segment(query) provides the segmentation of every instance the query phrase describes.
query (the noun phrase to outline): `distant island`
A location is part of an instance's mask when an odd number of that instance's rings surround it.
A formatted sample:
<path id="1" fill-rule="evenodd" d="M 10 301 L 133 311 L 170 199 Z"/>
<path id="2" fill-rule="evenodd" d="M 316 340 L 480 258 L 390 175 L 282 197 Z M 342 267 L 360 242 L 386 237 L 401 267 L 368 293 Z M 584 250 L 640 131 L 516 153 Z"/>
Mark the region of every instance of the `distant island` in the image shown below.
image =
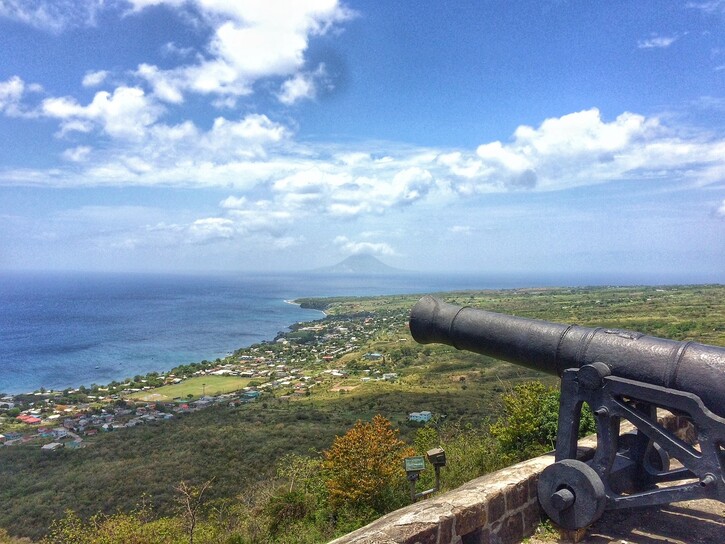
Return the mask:
<path id="1" fill-rule="evenodd" d="M 334 265 L 315 269 L 311 272 L 318 274 L 367 275 L 392 275 L 405 273 L 406 271 L 389 266 L 370 254 L 356 254 L 348 257 L 342 261 Z"/>

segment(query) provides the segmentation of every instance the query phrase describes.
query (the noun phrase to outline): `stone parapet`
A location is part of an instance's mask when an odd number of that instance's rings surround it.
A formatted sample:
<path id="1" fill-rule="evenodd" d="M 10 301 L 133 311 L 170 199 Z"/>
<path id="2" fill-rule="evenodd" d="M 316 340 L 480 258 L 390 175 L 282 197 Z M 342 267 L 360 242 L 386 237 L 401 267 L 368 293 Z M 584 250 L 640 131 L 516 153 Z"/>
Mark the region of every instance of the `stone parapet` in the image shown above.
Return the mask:
<path id="1" fill-rule="evenodd" d="M 549 453 L 483 476 L 473 480 L 456 489 L 389 513 L 368 525 L 333 541 L 329 544 L 516 544 L 534 533 L 543 513 L 537 499 L 537 486 L 539 474 L 554 461 L 554 453 Z M 589 460 L 596 450 L 596 436 L 591 436 L 579 441 L 577 457 L 581 460 Z M 670 416 L 660 422 L 685 438 L 691 431 L 684 420 Z M 633 430 L 631 426 L 624 424 L 623 431 Z"/>
<path id="2" fill-rule="evenodd" d="M 539 524 L 541 513 L 536 494 L 538 476 L 546 467 L 554 462 L 554 454 L 550 453 L 477 478 L 456 489 L 392 512 L 364 527 L 335 540 L 330 544 L 514 544 L 531 535 Z M 597 439 L 589 438 L 580 442 L 580 454 L 584 459 L 593 455 Z"/>

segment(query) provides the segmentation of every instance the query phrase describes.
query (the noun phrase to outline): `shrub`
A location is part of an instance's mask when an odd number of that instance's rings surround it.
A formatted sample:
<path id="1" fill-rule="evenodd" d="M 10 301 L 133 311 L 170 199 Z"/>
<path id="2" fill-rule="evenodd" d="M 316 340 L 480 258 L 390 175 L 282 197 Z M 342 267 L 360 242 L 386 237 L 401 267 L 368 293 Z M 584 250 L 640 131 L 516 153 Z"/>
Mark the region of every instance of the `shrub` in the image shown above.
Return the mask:
<path id="1" fill-rule="evenodd" d="M 500 452 L 511 461 L 517 461 L 539 455 L 555 448 L 558 425 L 559 390 L 552 387 L 548 388 L 539 382 L 525 382 L 514 387 L 513 390 L 503 395 L 504 408 L 502 417 L 491 426 L 491 434 L 498 440 Z M 596 430 L 595 420 L 588 406 L 584 405 L 580 422 L 579 436 L 584 436 Z"/>
<path id="2" fill-rule="evenodd" d="M 357 512 L 368 510 L 377 513 L 384 513 L 402 505 L 406 499 L 405 489 L 406 485 L 405 473 L 403 469 L 403 459 L 414 454 L 414 450 L 398 438 L 398 430 L 393 428 L 389 420 L 377 414 L 370 423 L 357 422 L 345 435 L 336 437 L 330 449 L 325 451 L 323 465 L 325 472 L 330 505 L 333 510 L 341 510 L 345 507 Z"/>

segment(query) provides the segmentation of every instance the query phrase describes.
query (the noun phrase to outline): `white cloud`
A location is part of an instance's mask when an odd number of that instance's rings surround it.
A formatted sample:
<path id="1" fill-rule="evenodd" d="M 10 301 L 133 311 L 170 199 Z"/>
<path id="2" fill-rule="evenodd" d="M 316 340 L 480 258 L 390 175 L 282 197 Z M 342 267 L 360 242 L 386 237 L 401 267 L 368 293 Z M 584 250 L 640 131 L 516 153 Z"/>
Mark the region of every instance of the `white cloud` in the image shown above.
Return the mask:
<path id="1" fill-rule="evenodd" d="M 392 256 L 397 255 L 395 251 L 389 244 L 382 242 L 356 242 L 344 236 L 338 236 L 334 239 L 333 243 L 341 249 L 345 253 L 356 255 L 359 254 L 369 254 L 381 256 Z"/>
<path id="2" fill-rule="evenodd" d="M 313 99 L 316 95 L 316 89 L 314 81 L 309 74 L 298 73 L 292 78 L 287 80 L 283 83 L 278 96 L 279 101 L 286 105 L 291 105 L 303 99 Z"/>
<path id="3" fill-rule="evenodd" d="M 21 78 L 14 76 L 4 82 L 0 82 L 0 112 L 3 112 L 10 116 L 20 115 L 19 105 L 25 91 L 25 83 Z"/>
<path id="4" fill-rule="evenodd" d="M 139 11 L 145 8 L 164 4 L 173 7 L 179 7 L 187 3 L 189 0 L 127 0 L 133 7 L 133 11 Z"/>
<path id="5" fill-rule="evenodd" d="M 91 130 L 89 123 L 99 125 L 105 133 L 114 138 L 131 139 L 138 139 L 144 136 L 148 127 L 152 125 L 159 117 L 163 111 L 161 107 L 155 104 L 145 96 L 144 90 L 134 87 L 117 87 L 113 93 L 105 91 L 98 92 L 90 104 L 86 106 L 79 105 L 73 98 L 48 98 L 43 101 L 40 108 L 44 116 L 61 120 L 61 133 L 73 131 L 87 132 Z"/>
<path id="6" fill-rule="evenodd" d="M 169 76 L 169 74 L 162 74 L 160 70 L 155 66 L 142 63 L 138 68 L 137 75 L 148 82 L 151 86 L 156 97 L 160 100 L 174 104 L 180 104 L 184 100 L 182 92 L 179 88 L 180 84 L 174 81 L 174 78 Z"/>
<path id="7" fill-rule="evenodd" d="M 323 62 L 314 72 L 302 72 L 298 73 L 283 83 L 277 96 L 279 101 L 286 105 L 292 105 L 302 100 L 311 100 L 316 98 L 320 87 L 326 87 L 328 91 L 332 86 L 327 73 L 325 66 Z"/>
<path id="8" fill-rule="evenodd" d="M 276 76 L 291 76 L 284 85 L 279 97 L 283 103 L 291 104 L 302 98 L 314 97 L 314 79 L 322 76 L 318 73 L 304 73 L 305 54 L 311 36 L 324 34 L 336 25 L 351 18 L 354 14 L 334 0 L 260 2 L 256 0 L 232 1 L 210 0 L 189 0 L 213 31 L 204 55 L 195 63 L 164 70 L 147 64 L 140 65 L 137 74 L 148 82 L 160 99 L 176 103 L 182 102 L 184 92 L 239 96 L 250 95 L 253 85 L 258 79 Z M 177 7 L 183 3 L 175 0 L 131 0 L 137 12 L 150 5 L 166 4 Z"/>
<path id="9" fill-rule="evenodd" d="M 697 9 L 709 14 L 720 13 L 725 14 L 725 0 L 705 0 L 707 1 L 693 2 L 689 2 L 686 4 L 686 8 Z"/>
<path id="10" fill-rule="evenodd" d="M 215 119 L 211 130 L 208 134 L 208 140 L 213 147 L 219 146 L 227 148 L 235 142 L 243 141 L 247 144 L 255 144 L 260 146 L 281 141 L 288 135 L 288 130 L 282 125 L 272 121 L 265 115 L 251 114 L 238 121 L 230 121 L 223 117 L 219 117 Z"/>
<path id="11" fill-rule="evenodd" d="M 74 162 L 85 162 L 88 158 L 91 152 L 91 148 L 87 146 L 78 146 L 78 147 L 67 149 L 62 154 L 63 158 L 69 161 Z"/>
<path id="12" fill-rule="evenodd" d="M 219 203 L 220 207 L 227 209 L 239 209 L 244 208 L 247 203 L 247 199 L 244 197 L 238 197 L 230 196 Z"/>
<path id="13" fill-rule="evenodd" d="M 553 190 L 619 179 L 635 171 L 656 170 L 674 162 L 685 164 L 698 162 L 706 156 L 719 162 L 712 153 L 714 145 L 704 142 L 697 142 L 701 151 L 710 150 L 699 158 L 690 147 L 693 143 L 677 139 L 655 119 L 625 112 L 611 122 L 603 122 L 599 110 L 591 109 L 545 120 L 539 127 L 521 126 L 517 128 L 512 143 L 493 142 L 480 145 L 475 152 L 480 164 L 472 163 L 471 157 L 464 153 L 443 155 L 442 163 L 459 179 L 453 178 L 452 188 L 463 193 L 524 189 Z M 465 164 L 467 176 L 460 176 L 460 170 Z M 667 155 L 665 148 L 676 155 Z"/>
<path id="14" fill-rule="evenodd" d="M 205 218 L 194 221 L 188 230 L 193 242 L 198 243 L 205 243 L 222 239 L 226 240 L 232 238 L 235 232 L 234 222 L 228 219 L 222 218 Z"/>
<path id="15" fill-rule="evenodd" d="M 82 81 L 82 85 L 85 87 L 96 87 L 103 83 L 109 75 L 109 72 L 105 70 L 99 70 L 97 71 L 90 71 L 86 73 Z"/>
<path id="16" fill-rule="evenodd" d="M 268 209 L 258 204 L 257 206 L 251 206 L 247 209 L 230 211 L 229 216 L 234 222 L 238 229 L 244 234 L 255 233 L 263 233 L 275 237 L 281 237 L 285 235 L 290 225 L 294 222 L 296 218 L 291 212 L 272 208 Z"/>
<path id="17" fill-rule="evenodd" d="M 456 234 L 469 235 L 473 233 L 473 229 L 469 226 L 458 225 L 454 225 L 449 228 L 449 231 L 454 234 Z"/>
<path id="18" fill-rule="evenodd" d="M 302 245 L 305 241 L 304 237 L 299 237 L 287 236 L 278 238 L 273 241 L 273 247 L 276 249 L 288 249 L 291 247 Z"/>
<path id="19" fill-rule="evenodd" d="M 3 184 L 67 186 L 137 185 L 212 188 L 224 188 L 235 194 L 219 202 L 221 216 L 233 222 L 236 234 L 259 232 L 278 238 L 288 235 L 290 227 L 314 217 L 333 217 L 352 221 L 362 216 L 387 214 L 409 205 L 441 206 L 478 194 L 512 191 L 553 191 L 620 180 L 648 182 L 666 175 L 668 180 L 704 185 L 725 181 L 725 140 L 690 130 L 679 132 L 655 119 L 627 112 L 605 122 L 596 108 L 545 120 L 537 127 L 520 125 L 509 141 L 483 143 L 475 149 L 444 150 L 378 143 L 331 144 L 295 142 L 292 129 L 263 115 L 251 114 L 239 119 L 217 118 L 206 131 L 187 121 L 171 126 L 160 123 L 161 108 L 137 88 L 119 88 L 113 93 L 100 93 L 85 107 L 68 98 L 48 99 L 42 103 L 44 115 L 60 120 L 65 131 L 99 130 L 116 141 L 106 145 L 79 144 L 63 153 L 65 159 L 77 162 L 67 169 L 57 168 L 51 171 L 5 170 L 0 177 Z M 4 97 L 18 96 L 18 84 L 8 85 Z M 93 162 L 78 163 L 93 153 Z M 15 98 L 6 98 L 6 103 L 14 103 Z"/>
<path id="20" fill-rule="evenodd" d="M 725 199 L 724 199 L 716 211 L 716 215 L 720 217 L 725 218 Z"/>
<path id="21" fill-rule="evenodd" d="M 662 36 L 654 34 L 648 38 L 639 40 L 637 44 L 638 48 L 643 49 L 667 48 L 680 38 L 680 35 L 666 36 Z"/>
<path id="22" fill-rule="evenodd" d="M 96 17 L 105 4 L 105 0 L 86 0 L 80 1 L 72 0 L 0 0 L 0 16 L 40 29 L 54 33 L 59 33 L 67 29 L 95 25 Z"/>

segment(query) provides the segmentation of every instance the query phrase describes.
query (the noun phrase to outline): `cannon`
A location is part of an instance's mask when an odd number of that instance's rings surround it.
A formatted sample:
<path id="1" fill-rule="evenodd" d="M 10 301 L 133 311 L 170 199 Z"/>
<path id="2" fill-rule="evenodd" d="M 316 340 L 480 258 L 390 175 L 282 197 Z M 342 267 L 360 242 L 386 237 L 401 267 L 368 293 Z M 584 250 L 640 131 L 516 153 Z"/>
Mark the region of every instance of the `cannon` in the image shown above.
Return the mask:
<path id="1" fill-rule="evenodd" d="M 412 336 L 419 344 L 441 343 L 559 376 L 561 388 L 555 462 L 543 471 L 538 481 L 538 499 L 546 514 L 559 526 L 572 530 L 589 526 L 607 510 L 648 506 L 709 497 L 725 503 L 725 348 L 693 342 L 680 342 L 617 329 L 581 327 L 513 316 L 450 304 L 426 295 L 412 308 L 409 324 Z M 577 459 L 578 427 L 584 402 L 592 409 L 597 424 L 597 447 L 593 458 L 585 463 Z M 677 418 L 687 422 L 695 436 L 686 441 L 657 418 L 658 409 L 665 410 Z M 635 432 L 622 432 L 623 420 L 632 423 Z"/>

